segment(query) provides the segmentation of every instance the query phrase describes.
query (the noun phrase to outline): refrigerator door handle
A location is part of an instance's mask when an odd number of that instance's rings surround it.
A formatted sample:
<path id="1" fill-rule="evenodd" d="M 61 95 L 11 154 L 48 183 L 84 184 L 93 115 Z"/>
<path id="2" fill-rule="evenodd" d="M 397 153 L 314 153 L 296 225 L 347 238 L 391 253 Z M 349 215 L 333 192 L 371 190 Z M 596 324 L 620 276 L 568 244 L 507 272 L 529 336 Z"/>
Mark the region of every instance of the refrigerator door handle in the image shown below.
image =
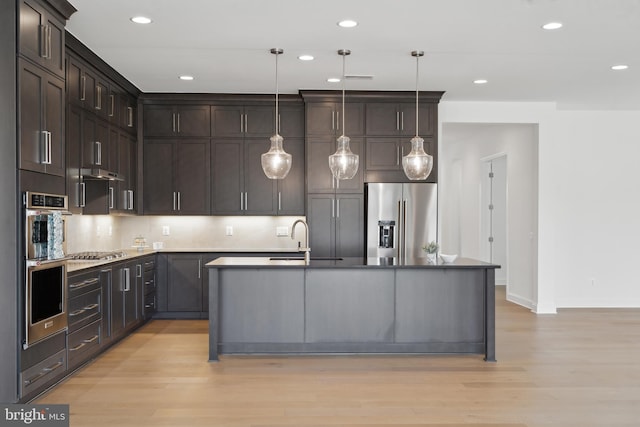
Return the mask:
<path id="1" fill-rule="evenodd" d="M 403 215 L 402 220 L 402 237 L 403 235 L 402 244 L 402 259 L 406 258 L 407 245 L 406 244 L 407 239 L 406 237 L 407 229 L 406 225 L 407 217 L 407 203 L 406 199 L 404 200 L 403 201 L 403 207 L 402 211 Z"/>
<path id="2" fill-rule="evenodd" d="M 402 203 L 399 199 L 397 203 L 398 209 L 397 216 L 398 220 L 396 237 L 397 251 L 398 258 L 401 259 L 403 255 L 402 253 L 403 241 L 402 226 Z"/>

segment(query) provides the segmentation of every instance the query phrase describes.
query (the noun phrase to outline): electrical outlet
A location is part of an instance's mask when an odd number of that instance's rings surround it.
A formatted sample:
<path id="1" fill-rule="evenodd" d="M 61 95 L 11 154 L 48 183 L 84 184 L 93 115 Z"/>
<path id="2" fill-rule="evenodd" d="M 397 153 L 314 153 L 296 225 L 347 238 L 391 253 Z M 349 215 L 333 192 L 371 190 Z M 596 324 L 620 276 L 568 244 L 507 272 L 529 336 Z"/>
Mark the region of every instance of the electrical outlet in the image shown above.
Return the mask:
<path id="1" fill-rule="evenodd" d="M 233 234 L 233 227 L 231 226 L 226 226 L 225 235 L 228 236 L 232 236 Z"/>
<path id="2" fill-rule="evenodd" d="M 162 226 L 162 235 L 165 236 L 169 236 L 170 234 L 170 227 L 168 226 Z"/>
<path id="3" fill-rule="evenodd" d="M 288 228 L 287 226 L 277 226 L 276 229 L 276 236 L 281 237 L 285 237 L 289 235 Z"/>

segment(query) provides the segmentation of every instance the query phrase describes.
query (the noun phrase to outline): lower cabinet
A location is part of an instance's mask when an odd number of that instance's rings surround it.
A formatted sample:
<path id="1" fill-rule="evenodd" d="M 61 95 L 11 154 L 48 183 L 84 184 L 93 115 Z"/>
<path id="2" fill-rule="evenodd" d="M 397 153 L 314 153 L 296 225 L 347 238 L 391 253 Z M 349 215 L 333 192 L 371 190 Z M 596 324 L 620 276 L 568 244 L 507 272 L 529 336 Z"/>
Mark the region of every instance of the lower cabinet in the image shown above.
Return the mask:
<path id="1" fill-rule="evenodd" d="M 348 194 L 309 194 L 307 202 L 308 213 L 307 217 L 310 233 L 309 242 L 312 256 L 321 257 L 364 257 L 364 200 L 362 194 Z"/>
<path id="2" fill-rule="evenodd" d="M 156 295 L 157 311 L 155 317 L 166 318 L 208 318 L 208 311 L 206 285 L 207 281 L 205 277 L 206 269 L 205 264 L 215 258 L 216 254 L 196 253 L 176 253 L 174 254 L 163 254 L 159 256 L 158 269 L 158 287 Z"/>
<path id="3" fill-rule="evenodd" d="M 104 301 L 102 293 L 102 276 L 99 269 L 93 269 L 88 271 L 84 270 L 77 274 L 68 276 L 68 297 L 67 314 L 68 320 L 67 343 L 67 358 L 69 370 L 76 368 L 94 356 L 100 348 L 102 335 L 101 331 L 104 312 Z"/>

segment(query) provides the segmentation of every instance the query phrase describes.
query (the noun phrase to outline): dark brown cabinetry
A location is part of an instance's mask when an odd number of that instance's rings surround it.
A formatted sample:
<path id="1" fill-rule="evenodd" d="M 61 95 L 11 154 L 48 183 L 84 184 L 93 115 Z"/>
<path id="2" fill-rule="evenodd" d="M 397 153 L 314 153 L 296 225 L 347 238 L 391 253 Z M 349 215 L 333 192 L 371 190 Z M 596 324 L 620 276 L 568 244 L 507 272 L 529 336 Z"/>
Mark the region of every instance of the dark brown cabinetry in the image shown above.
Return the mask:
<path id="1" fill-rule="evenodd" d="M 366 148 L 365 179 L 369 182 L 410 182 L 403 171 L 402 162 L 403 157 L 411 152 L 411 146 L 410 137 L 401 138 L 385 137 L 366 137 Z M 426 182 L 437 182 L 437 144 L 435 138 L 425 136 L 423 145 L 425 152 L 433 156 L 434 160 L 433 169 Z"/>
<path id="2" fill-rule="evenodd" d="M 19 4 L 19 50 L 20 54 L 63 79 L 65 75 L 65 42 L 64 21 L 42 4 L 34 0 L 21 0 Z"/>
<path id="3" fill-rule="evenodd" d="M 65 84 L 63 80 L 34 65 L 23 59 L 19 59 L 19 88 L 18 92 L 20 135 L 20 169 L 60 176 L 64 176 L 65 172 L 64 130 L 65 110 Z"/>
<path id="4" fill-rule="evenodd" d="M 326 257 L 361 257 L 364 253 L 364 203 L 362 194 L 309 194 L 307 205 L 307 218 L 310 229 L 310 244 L 313 256 Z"/>
<path id="5" fill-rule="evenodd" d="M 210 204 L 210 141 L 205 139 L 168 140 L 163 139 L 146 139 L 144 143 L 144 214 L 203 215 L 209 214 Z"/>
<path id="6" fill-rule="evenodd" d="M 355 177 L 349 180 L 336 180 L 333 176 L 329 167 L 328 157 L 336 151 L 335 139 L 328 137 L 321 138 L 319 137 L 307 138 L 307 192 L 312 193 L 359 193 L 363 192 L 363 157 L 364 139 L 361 137 L 350 138 L 350 148 L 352 152 L 359 155 L 359 167 Z"/>
<path id="7" fill-rule="evenodd" d="M 210 136 L 211 129 L 210 122 L 210 107 L 201 105 L 182 105 L 178 106 L 156 105 L 148 105 L 144 107 L 143 129 L 145 137 L 174 137 L 179 136 L 186 137 L 190 136 L 199 137 L 206 137 Z"/>
<path id="8" fill-rule="evenodd" d="M 380 103 L 372 102 L 366 104 L 366 132 L 367 136 L 416 136 L 415 117 L 415 102 L 411 103 Z M 436 115 L 437 104 L 426 104 L 424 105 L 419 105 L 419 132 L 421 136 L 433 136 L 437 127 L 436 119 Z"/>
<path id="9" fill-rule="evenodd" d="M 99 350 L 102 340 L 102 335 L 101 331 L 104 312 L 104 303 L 102 289 L 101 275 L 99 268 L 68 276 L 68 305 L 67 357 L 69 370 L 74 369 L 95 355 Z"/>
<path id="10" fill-rule="evenodd" d="M 142 275 L 143 282 L 142 291 L 143 297 L 141 300 L 141 309 L 144 320 L 147 320 L 151 318 L 157 310 L 157 296 L 156 273 L 156 263 L 155 256 L 147 257 L 142 260 L 143 276 Z"/>
<path id="11" fill-rule="evenodd" d="M 339 102 L 311 102 L 306 105 L 306 133 L 308 137 L 334 135 L 339 136 L 345 134 L 350 137 L 355 136 L 364 135 L 364 103 L 345 102 L 345 113 L 343 118 L 342 104 Z M 347 132 L 343 132 L 343 120 L 346 131 Z"/>
<path id="12" fill-rule="evenodd" d="M 275 133 L 275 110 L 274 106 L 264 106 L 260 105 L 252 106 L 235 106 L 213 106 L 211 113 L 211 134 L 215 137 L 269 137 Z"/>

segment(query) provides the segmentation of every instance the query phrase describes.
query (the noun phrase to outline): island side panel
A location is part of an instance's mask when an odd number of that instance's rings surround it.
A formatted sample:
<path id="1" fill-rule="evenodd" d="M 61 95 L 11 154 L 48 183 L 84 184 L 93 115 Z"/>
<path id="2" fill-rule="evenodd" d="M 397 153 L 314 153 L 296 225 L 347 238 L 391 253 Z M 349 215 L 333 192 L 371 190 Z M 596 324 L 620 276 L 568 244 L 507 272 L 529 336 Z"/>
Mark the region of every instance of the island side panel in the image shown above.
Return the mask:
<path id="1" fill-rule="evenodd" d="M 392 343 L 394 339 L 394 270 L 374 270 L 342 268 L 337 270 L 321 269 L 310 269 L 306 270 L 305 323 L 305 343 Z M 360 351 L 366 351 L 366 347 L 360 347 Z"/>
<path id="2" fill-rule="evenodd" d="M 304 338 L 304 269 L 252 269 L 221 269 L 219 295 L 219 342 L 224 345 L 234 343 L 302 343 Z M 243 346 L 232 346 L 242 352 Z M 249 351 L 251 347 L 247 346 L 245 351 Z"/>
<path id="3" fill-rule="evenodd" d="M 209 361 L 218 361 L 218 340 L 219 332 L 218 334 L 219 318 L 219 304 L 218 300 L 219 292 L 219 274 L 220 270 L 213 268 L 209 270 L 209 284 L 208 282 L 209 290 L 208 298 L 209 300 Z"/>
<path id="4" fill-rule="evenodd" d="M 495 269 L 492 268 L 484 270 L 485 274 L 485 314 L 486 312 L 485 321 L 485 361 L 492 362 L 496 362 L 495 353 Z"/>
<path id="5" fill-rule="evenodd" d="M 482 353 L 484 349 L 485 332 L 484 311 L 485 300 L 484 277 L 484 270 L 424 269 L 398 269 L 396 277 L 396 343 L 429 343 L 433 351 L 459 353 Z"/>

